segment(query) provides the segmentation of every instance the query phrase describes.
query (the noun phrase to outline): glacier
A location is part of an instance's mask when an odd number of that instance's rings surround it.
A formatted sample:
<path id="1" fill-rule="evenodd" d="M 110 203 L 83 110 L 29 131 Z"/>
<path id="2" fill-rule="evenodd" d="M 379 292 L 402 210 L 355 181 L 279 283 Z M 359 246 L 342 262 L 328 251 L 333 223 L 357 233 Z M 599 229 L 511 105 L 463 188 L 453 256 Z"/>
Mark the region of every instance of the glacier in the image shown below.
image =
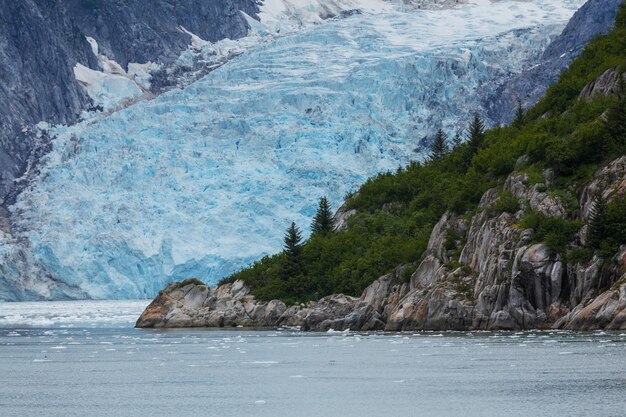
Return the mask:
<path id="1" fill-rule="evenodd" d="M 110 114 L 93 117 L 75 125 L 54 127 L 52 149 L 41 162 L 40 172 L 11 206 L 12 233 L 0 232 L 0 299 L 139 298 L 152 297 L 168 282 L 194 276 L 211 283 L 261 257 L 280 250 L 283 231 L 292 220 L 307 230 L 320 196 L 327 195 L 335 207 L 368 177 L 423 158 L 423 145 L 438 127 L 452 134 L 465 126 L 474 111 L 481 111 L 481 103 L 505 81 L 531 66 L 584 0 L 474 1 L 451 8 L 426 10 L 395 2 L 345 0 L 341 5 L 348 12 L 355 4 L 361 11 L 294 27 L 292 16 L 303 16 L 297 10 L 287 18 L 290 27 L 279 36 L 282 8 L 261 10 L 259 27 L 252 27 L 250 35 L 266 39 L 253 31 L 273 31 L 272 40 L 259 42 L 192 84 Z M 310 11 L 323 0 L 297 1 Z"/>

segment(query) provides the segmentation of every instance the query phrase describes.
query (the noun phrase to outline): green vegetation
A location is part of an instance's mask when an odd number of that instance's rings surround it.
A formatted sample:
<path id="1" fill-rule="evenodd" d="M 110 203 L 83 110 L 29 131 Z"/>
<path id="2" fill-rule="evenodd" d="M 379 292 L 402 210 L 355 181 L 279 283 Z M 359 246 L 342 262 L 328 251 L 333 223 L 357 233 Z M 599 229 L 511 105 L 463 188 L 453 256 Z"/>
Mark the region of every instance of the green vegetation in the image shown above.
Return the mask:
<path id="1" fill-rule="evenodd" d="M 333 231 L 333 215 L 331 210 L 330 205 L 326 197 L 322 197 L 320 200 L 318 209 L 314 218 L 311 228 L 312 234 L 322 235 L 326 235 Z"/>
<path id="2" fill-rule="evenodd" d="M 510 190 L 506 190 L 501 192 L 498 198 L 494 203 L 491 208 L 491 215 L 498 215 L 505 212 L 512 214 L 516 213 L 519 209 L 520 204 L 518 198 L 513 195 Z"/>
<path id="3" fill-rule="evenodd" d="M 589 226 L 587 242 L 587 247 L 598 252 L 601 257 L 608 259 L 616 253 L 621 245 L 626 243 L 626 195 L 615 197 L 608 205 L 599 195 L 594 200 L 594 204 L 589 221 Z"/>
<path id="4" fill-rule="evenodd" d="M 520 226 L 525 229 L 532 229 L 531 242 L 538 243 L 543 242 L 554 252 L 561 253 L 565 251 L 567 243 L 571 241 L 576 233 L 582 225 L 580 221 L 563 219 L 556 217 L 551 217 L 539 212 L 529 212 L 520 223 Z"/>
<path id="5" fill-rule="evenodd" d="M 448 152 L 448 147 L 446 141 L 446 136 L 443 130 L 439 129 L 436 134 L 432 144 L 431 145 L 431 149 L 430 158 L 434 160 L 438 160 L 444 157 Z"/>
<path id="6" fill-rule="evenodd" d="M 525 113 L 519 107 L 514 125 L 485 131 L 479 115 L 468 121 L 467 140 L 462 144 L 456 135 L 451 151 L 439 152 L 425 164 L 414 162 L 394 173 L 383 173 L 369 180 L 347 200 L 347 208 L 358 212 L 348 220 L 348 229 L 337 232 L 313 233 L 309 240 L 299 247 L 297 268 L 294 263 L 293 247 L 286 244 L 285 252 L 261 260 L 225 280 L 243 279 L 257 297 L 264 299 L 280 298 L 287 302 L 301 302 L 340 292 L 356 296 L 375 279 L 401 265 L 419 262 L 426 247 L 432 227 L 446 211 L 469 215 L 475 213 L 482 195 L 489 188 L 502 185 L 507 176 L 516 168 L 529 174 L 527 185 L 545 183 L 542 172 L 549 167 L 555 173 L 549 185 L 541 187 L 565 203 L 569 212 L 565 219 L 554 218 L 532 211 L 520 222 L 522 227 L 533 228 L 532 241 L 545 242 L 553 251 L 564 252 L 583 223 L 575 220 L 575 212 L 579 205 L 576 196 L 598 167 L 626 153 L 625 127 L 626 113 L 626 93 L 615 97 L 598 96 L 588 101 L 577 98 L 583 87 L 609 69 L 626 70 L 626 4 L 620 10 L 615 29 L 591 42 L 582 54 L 549 90 L 543 100 Z M 602 216 L 603 230 L 591 247 L 569 251 L 570 259 L 589 259 L 595 251 L 606 257 L 613 255 L 626 235 L 626 203 L 623 197 L 615 197 Z M 512 194 L 504 192 L 490 210 L 496 213 L 517 211 L 520 203 Z M 457 238 L 451 235 L 445 244 L 453 251 Z"/>

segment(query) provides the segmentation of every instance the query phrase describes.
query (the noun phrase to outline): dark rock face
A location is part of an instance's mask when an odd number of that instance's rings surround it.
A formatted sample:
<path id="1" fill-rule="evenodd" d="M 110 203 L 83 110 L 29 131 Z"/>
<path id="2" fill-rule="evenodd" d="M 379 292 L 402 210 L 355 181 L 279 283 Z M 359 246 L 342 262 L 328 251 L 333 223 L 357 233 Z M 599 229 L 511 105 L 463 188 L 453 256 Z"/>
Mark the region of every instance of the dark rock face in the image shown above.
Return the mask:
<path id="1" fill-rule="evenodd" d="M 84 34 L 97 40 L 102 53 L 126 67 L 129 62 L 144 63 L 148 61 L 168 63 L 178 57 L 179 53 L 189 45 L 190 37 L 178 28 L 182 27 L 204 39 L 212 42 L 227 38 L 234 39 L 241 38 L 247 34 L 248 26 L 240 11 L 255 17 L 259 7 L 254 0 L 62 0 L 62 4 Z"/>
<path id="2" fill-rule="evenodd" d="M 518 100 L 521 100 L 525 107 L 529 107 L 538 102 L 551 84 L 557 81 L 560 74 L 583 50 L 586 44 L 597 35 L 608 32 L 613 26 L 619 7 L 623 0 L 590 0 L 577 11 L 559 37 L 554 40 L 537 60 L 540 64 L 526 71 L 499 87 L 496 93 L 485 100 L 484 106 L 487 110 L 487 117 L 499 124 L 510 123 L 513 119 Z"/>
<path id="3" fill-rule="evenodd" d="M 45 145 L 36 139 L 32 126 L 41 121 L 56 123 L 71 123 L 76 121 L 80 112 L 90 106 L 90 101 L 74 78 L 73 68 L 77 62 L 96 70 L 97 62 L 85 37 L 90 36 L 98 41 L 101 52 L 125 66 L 130 62 L 144 63 L 148 61 L 170 63 L 190 44 L 190 36 L 179 30 L 180 26 L 207 40 L 214 41 L 225 38 L 237 38 L 247 35 L 247 24 L 239 9 L 254 17 L 259 9 L 255 0 L 9 0 L 0 0 L 0 116 L 0 205 L 4 201 L 16 178 L 21 176 L 27 168 L 34 149 Z"/>
<path id="4" fill-rule="evenodd" d="M 67 15 L 48 5 L 41 7 L 44 1 L 26 0 L 20 1 L 0 0 L 0 97 L 0 183 L 0 202 L 5 194 L 13 178 L 21 173 L 35 140 L 24 128 L 43 120 L 59 123 L 74 122 L 80 109 L 88 105 L 88 99 L 74 79 L 72 68 L 77 61 L 94 68 L 96 62 L 89 45 L 80 31 L 74 30 L 74 26 Z"/>

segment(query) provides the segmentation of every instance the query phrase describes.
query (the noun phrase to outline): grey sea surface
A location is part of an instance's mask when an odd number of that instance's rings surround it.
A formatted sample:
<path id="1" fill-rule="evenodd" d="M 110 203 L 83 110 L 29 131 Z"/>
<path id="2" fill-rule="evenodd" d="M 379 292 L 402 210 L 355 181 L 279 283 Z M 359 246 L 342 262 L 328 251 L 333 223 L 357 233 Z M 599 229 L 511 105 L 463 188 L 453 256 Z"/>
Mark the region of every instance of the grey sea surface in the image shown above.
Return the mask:
<path id="1" fill-rule="evenodd" d="M 580 333 L 549 331 L 521 332 L 420 332 L 393 334 L 340 332 L 305 333 L 290 329 L 268 330 L 139 330 L 131 326 L 148 301 L 78 301 L 72 302 L 0 303 L 0 417 L 147 416 L 289 416 L 302 417 L 499 416 L 626 416 L 626 333 Z"/>

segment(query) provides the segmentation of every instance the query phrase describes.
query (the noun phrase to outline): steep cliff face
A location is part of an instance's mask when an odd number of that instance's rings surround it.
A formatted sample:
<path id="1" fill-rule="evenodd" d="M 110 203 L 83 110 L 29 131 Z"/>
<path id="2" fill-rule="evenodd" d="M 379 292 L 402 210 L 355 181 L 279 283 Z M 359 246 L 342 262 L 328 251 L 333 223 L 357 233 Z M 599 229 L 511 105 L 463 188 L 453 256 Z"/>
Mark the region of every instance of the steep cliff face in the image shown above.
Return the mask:
<path id="1" fill-rule="evenodd" d="M 22 1 L 0 0 L 0 150 L 0 204 L 14 184 L 13 180 L 21 175 L 37 157 L 37 148 L 45 147 L 47 143 L 38 136 L 34 125 L 42 121 L 67 124 L 75 122 L 81 111 L 92 105 L 90 99 L 75 79 L 74 66 L 79 63 L 90 69 L 98 69 L 98 62 L 86 37 L 94 38 L 98 43 L 102 54 L 126 67 L 129 62 L 144 63 L 150 61 L 167 64 L 175 59 L 191 42 L 191 36 L 180 27 L 211 41 L 227 38 L 235 39 L 246 35 L 248 26 L 240 10 L 255 17 L 259 7 L 255 0 L 234 0 L 148 1 L 59 0 L 26 0 Z"/>
<path id="2" fill-rule="evenodd" d="M 518 101 L 522 102 L 525 107 L 530 107 L 539 101 L 550 85 L 556 81 L 561 73 L 582 51 L 587 43 L 597 35 L 608 32 L 613 25 L 618 9 L 623 0 L 590 0 L 577 11 L 561 34 L 546 48 L 536 60 L 537 64 L 527 69 L 501 85 L 494 94 L 488 97 L 484 102 L 484 106 L 487 110 L 490 118 L 497 124 L 506 124 L 512 121 Z"/>
<path id="3" fill-rule="evenodd" d="M 12 184 L 12 180 L 22 172 L 36 140 L 29 130 L 35 124 L 43 120 L 64 123 L 75 121 L 80 109 L 88 104 L 88 99 L 74 79 L 72 68 L 74 63 L 80 62 L 92 67 L 96 65 L 95 59 L 86 40 L 73 24 L 69 16 L 50 6 L 41 7 L 40 2 L 29 0 L 22 1 L 2 0 L 0 6 L 0 89 L 1 97 L 0 108 L 0 202 Z"/>
<path id="4" fill-rule="evenodd" d="M 317 302 L 289 307 L 280 301 L 258 302 L 240 280 L 213 289 L 191 281 L 180 284 L 172 284 L 163 290 L 137 321 L 137 327 L 221 327 L 244 326 L 262 327 L 295 326 L 311 331 L 340 330 L 478 330 L 560 328 L 575 330 L 603 329 L 626 330 L 626 243 L 608 264 L 596 257 L 585 263 L 566 262 L 561 255 L 544 244 L 530 242 L 531 230 L 520 227 L 520 220 L 531 210 L 552 217 L 564 217 L 565 209 L 560 199 L 544 191 L 549 178 L 549 171 L 545 183 L 529 185 L 529 176 L 519 172 L 510 175 L 503 187 L 485 192 L 477 213 L 468 225 L 466 218 L 445 214 L 434 228 L 424 258 L 407 283 L 403 278 L 410 266 L 404 266 L 372 283 L 358 299 L 340 294 L 326 297 Z M 600 191 L 608 198 L 622 198 L 626 190 L 626 155 L 597 172 L 594 180 L 582 190 L 580 217 L 588 216 L 590 205 L 588 196 Z M 520 201 L 515 213 L 494 213 L 493 209 L 503 191 L 511 192 Z M 449 244 L 451 235 L 459 239 Z"/>

